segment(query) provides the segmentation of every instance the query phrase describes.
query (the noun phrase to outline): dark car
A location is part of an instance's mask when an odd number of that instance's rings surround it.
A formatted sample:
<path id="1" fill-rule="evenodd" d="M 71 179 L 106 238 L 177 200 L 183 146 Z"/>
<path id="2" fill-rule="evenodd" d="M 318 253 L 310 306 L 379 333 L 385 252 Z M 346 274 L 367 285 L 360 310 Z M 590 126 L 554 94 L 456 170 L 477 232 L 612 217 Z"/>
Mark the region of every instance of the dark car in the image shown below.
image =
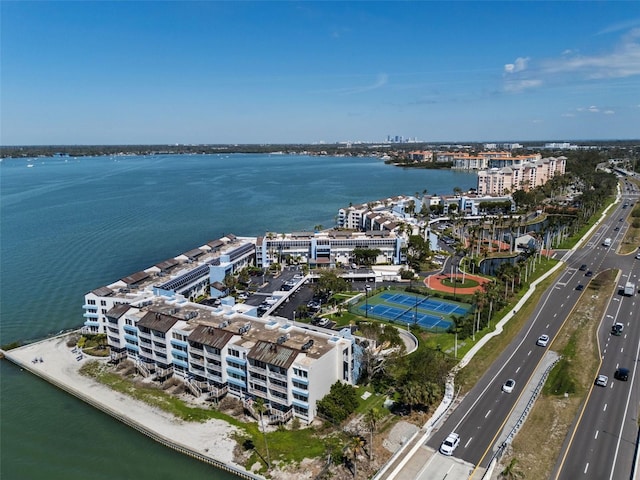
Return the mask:
<path id="1" fill-rule="evenodd" d="M 586 264 L 582 264 L 579 268 L 580 271 L 585 271 L 587 270 L 587 266 Z"/>
<path id="2" fill-rule="evenodd" d="M 614 378 L 615 378 L 622 381 L 627 381 L 629 378 L 629 369 L 625 368 L 619 368 L 615 371 Z"/>
<path id="3" fill-rule="evenodd" d="M 579 284 L 576 286 L 576 290 L 578 291 L 582 291 L 584 288 L 585 287 L 581 284 Z"/>
<path id="4" fill-rule="evenodd" d="M 592 277 L 593 273 L 591 270 L 590 270 L 586 272 L 585 276 L 588 277 Z"/>

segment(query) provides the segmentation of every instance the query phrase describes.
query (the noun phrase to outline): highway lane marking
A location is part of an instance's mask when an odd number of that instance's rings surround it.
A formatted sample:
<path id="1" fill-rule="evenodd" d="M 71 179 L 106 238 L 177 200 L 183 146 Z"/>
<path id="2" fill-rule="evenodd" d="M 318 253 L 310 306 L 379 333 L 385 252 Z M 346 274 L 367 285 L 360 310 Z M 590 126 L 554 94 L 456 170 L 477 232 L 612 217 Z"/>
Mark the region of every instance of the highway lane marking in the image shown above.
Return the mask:
<path id="1" fill-rule="evenodd" d="M 598 437 L 599 431 L 597 430 L 596 429 L 594 439 L 597 439 Z"/>
<path id="2" fill-rule="evenodd" d="M 588 464 L 587 462 L 583 473 L 586 474 L 588 470 L 589 466 L 589 462 Z"/>
<path id="3" fill-rule="evenodd" d="M 517 374 L 519 371 L 521 367 L 518 367 L 515 372 Z"/>
<path id="4" fill-rule="evenodd" d="M 530 350 L 527 355 L 530 356 L 532 352 L 531 350 Z"/>
<path id="5" fill-rule="evenodd" d="M 467 448 L 471 441 L 472 441 L 473 437 L 471 437 L 464 446 L 464 448 Z"/>
<path id="6" fill-rule="evenodd" d="M 625 348 L 621 348 L 620 352 L 623 353 L 624 349 Z"/>
<path id="7" fill-rule="evenodd" d="M 607 407 L 607 404 L 604 404 L 603 411 L 603 412 L 606 411 Z"/>
<path id="8" fill-rule="evenodd" d="M 490 414 L 491 412 L 491 408 L 490 411 L 489 409 L 485 416 L 485 420 Z"/>
<path id="9" fill-rule="evenodd" d="M 548 329 L 550 325 L 551 324 L 547 324 L 546 327 Z"/>
<path id="10" fill-rule="evenodd" d="M 606 349 L 604 349 L 603 353 L 603 357 L 605 353 L 606 355 Z"/>

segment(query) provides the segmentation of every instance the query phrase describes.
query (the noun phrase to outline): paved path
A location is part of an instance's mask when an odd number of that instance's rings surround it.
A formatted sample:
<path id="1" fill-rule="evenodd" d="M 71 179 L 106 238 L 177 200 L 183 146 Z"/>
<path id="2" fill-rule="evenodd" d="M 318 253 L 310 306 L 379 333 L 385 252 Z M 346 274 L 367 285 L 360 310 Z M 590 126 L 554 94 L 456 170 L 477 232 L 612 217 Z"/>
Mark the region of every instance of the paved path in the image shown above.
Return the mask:
<path id="1" fill-rule="evenodd" d="M 448 293 L 471 294 L 483 289 L 483 285 L 491 281 L 490 279 L 470 274 L 455 273 L 454 277 L 462 279 L 463 277 L 467 280 L 473 280 L 478 282 L 478 286 L 464 288 L 460 287 L 455 288 L 444 284 L 443 281 L 451 278 L 451 274 L 441 274 L 431 275 L 425 278 L 424 283 L 428 288 L 439 291 Z"/>

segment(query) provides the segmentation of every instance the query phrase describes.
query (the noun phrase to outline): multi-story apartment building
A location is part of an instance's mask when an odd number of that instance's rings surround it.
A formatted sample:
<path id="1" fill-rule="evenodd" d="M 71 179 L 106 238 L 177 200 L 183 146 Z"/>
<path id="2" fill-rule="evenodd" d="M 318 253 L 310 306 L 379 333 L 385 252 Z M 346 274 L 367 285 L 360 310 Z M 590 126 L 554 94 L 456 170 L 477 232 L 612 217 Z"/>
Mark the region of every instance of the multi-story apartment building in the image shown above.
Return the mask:
<path id="1" fill-rule="evenodd" d="M 419 162 L 433 162 L 433 151 L 423 151 L 417 150 L 413 151 L 407 153 L 407 158 L 414 161 Z"/>
<path id="2" fill-rule="evenodd" d="M 490 168 L 501 166 L 511 166 L 541 159 L 541 155 L 537 153 L 529 155 L 512 156 L 511 152 L 505 151 L 485 151 L 480 152 L 475 155 L 471 155 L 467 153 L 457 153 L 452 155 L 451 160 L 453 163 L 452 168 L 460 170 L 483 170 Z"/>
<path id="3" fill-rule="evenodd" d="M 256 265 L 265 269 L 273 263 L 281 263 L 287 258 L 316 267 L 333 267 L 339 264 L 350 264 L 353 260 L 353 250 L 358 248 L 363 249 L 377 249 L 381 251 L 375 263 L 386 264 L 401 264 L 401 257 L 400 252 L 404 242 L 403 238 L 391 231 L 383 230 L 369 230 L 364 232 L 333 230 L 319 232 L 298 232 L 278 234 L 269 234 L 263 237 L 258 237 L 256 244 Z"/>
<path id="4" fill-rule="evenodd" d="M 224 237 L 135 273 L 106 286 L 101 287 L 86 294 L 83 307 L 85 320 L 84 329 L 89 333 L 106 333 L 108 321 L 105 314 L 119 304 L 143 305 L 157 296 L 171 297 L 178 294 L 191 299 L 206 293 L 215 282 L 222 282 L 227 274 L 234 273 L 252 263 L 255 257 L 254 239 L 240 238 L 230 234 Z"/>
<path id="5" fill-rule="evenodd" d="M 477 193 L 480 195 L 500 195 L 517 190 L 527 190 L 544 184 L 550 179 L 554 177 L 565 173 L 566 163 L 566 157 L 550 157 L 534 161 L 530 161 L 508 167 L 498 168 L 493 168 L 478 172 L 478 182 Z"/>
<path id="6" fill-rule="evenodd" d="M 415 199 L 411 197 L 401 195 L 384 199 L 378 200 L 365 204 L 351 205 L 347 207 L 339 209 L 336 219 L 336 226 L 339 228 L 354 230 L 363 230 L 372 229 L 367 227 L 367 222 L 366 215 L 371 212 L 377 212 L 388 211 L 398 206 L 405 204 L 410 201 Z"/>
<path id="7" fill-rule="evenodd" d="M 328 330 L 303 328 L 279 317 L 256 318 L 237 311 L 228 305 L 209 307 L 189 302 L 177 293 L 172 298 L 154 297 L 144 305 L 120 304 L 113 307 L 105 315 L 108 326 L 108 338 L 112 361 L 131 360 L 142 375 L 160 382 L 170 377 L 179 377 L 194 396 L 215 400 L 229 395 L 242 401 L 247 410 L 254 415 L 253 402 L 258 398 L 263 399 L 268 411 L 266 417 L 270 423 L 285 422 L 295 416 L 308 423 L 315 418 L 317 402 L 329 392 L 331 385 L 337 381 L 355 385 L 359 375 L 362 349 L 348 327 L 338 332 Z"/>

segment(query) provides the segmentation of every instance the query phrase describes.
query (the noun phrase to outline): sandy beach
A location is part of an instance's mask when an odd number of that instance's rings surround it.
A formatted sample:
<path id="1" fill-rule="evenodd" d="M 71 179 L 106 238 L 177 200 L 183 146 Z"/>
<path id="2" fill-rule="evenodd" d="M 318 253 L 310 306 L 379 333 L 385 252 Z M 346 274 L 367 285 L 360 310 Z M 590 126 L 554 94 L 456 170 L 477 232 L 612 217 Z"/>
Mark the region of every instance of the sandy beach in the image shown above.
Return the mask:
<path id="1" fill-rule="evenodd" d="M 79 359 L 79 352 L 74 353 L 66 344 L 69 333 L 4 352 L 7 358 L 46 380 L 64 387 L 64 389 L 82 399 L 100 407 L 109 413 L 113 412 L 149 430 L 170 443 L 197 453 L 212 460 L 226 464 L 233 468 L 245 470 L 233 462 L 233 451 L 236 444 L 231 435 L 234 431 L 234 427 L 221 420 L 210 420 L 205 423 L 181 421 L 167 413 L 132 398 L 119 393 L 87 377 L 81 375 L 79 371 L 83 364 L 96 358 L 84 355 Z M 106 362 L 107 358 L 99 360 Z"/>

